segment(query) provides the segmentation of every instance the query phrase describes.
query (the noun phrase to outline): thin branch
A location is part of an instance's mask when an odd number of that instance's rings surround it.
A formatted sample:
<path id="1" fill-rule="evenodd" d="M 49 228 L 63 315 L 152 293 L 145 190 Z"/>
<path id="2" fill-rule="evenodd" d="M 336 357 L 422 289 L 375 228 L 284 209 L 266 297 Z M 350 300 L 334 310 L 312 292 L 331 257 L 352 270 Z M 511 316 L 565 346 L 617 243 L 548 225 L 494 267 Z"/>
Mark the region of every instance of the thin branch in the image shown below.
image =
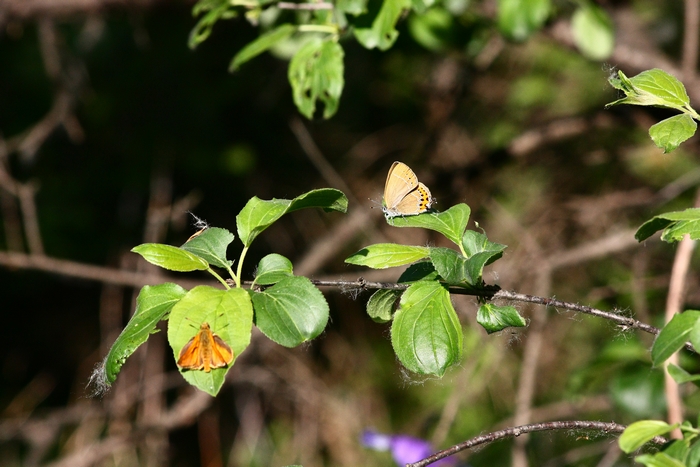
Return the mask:
<path id="1" fill-rule="evenodd" d="M 160 3 L 166 3 L 167 0 L 0 0 L 0 11 L 9 18 L 28 20 L 44 17 L 63 18 L 99 13 L 111 8 L 119 8 L 125 11 L 134 11 L 154 7 Z"/>
<path id="2" fill-rule="evenodd" d="M 547 298 L 518 293 L 504 290 L 500 290 L 491 297 L 494 300 L 500 299 L 532 303 L 583 313 L 612 321 L 619 326 L 625 331 L 632 329 L 637 329 L 655 335 L 661 331 L 655 327 L 626 316 L 616 313 L 597 309 L 584 305 L 565 302 L 552 298 Z M 687 343 L 686 348 L 694 353 L 695 351 L 691 344 Z M 451 293 L 458 293 L 451 289 Z"/>
<path id="3" fill-rule="evenodd" d="M 147 274 L 111 268 L 102 267 L 42 256 L 10 252 L 0 252 L 0 265 L 17 268 L 36 270 L 89 280 L 94 280 L 108 283 L 138 287 L 149 284 L 171 281 L 187 288 L 205 284 L 214 286 L 219 283 L 212 281 L 198 281 L 190 279 L 181 279 L 159 274 Z M 460 287 L 450 287 L 450 293 L 454 294 L 476 296 L 492 300 L 504 300 L 538 304 L 587 314 L 612 321 L 624 330 L 637 329 L 655 335 L 661 332 L 658 328 L 623 315 L 586 306 L 562 301 L 552 298 L 541 297 L 509 291 L 501 290 L 496 286 L 486 286 L 482 289 L 468 289 Z M 410 285 L 387 282 L 370 282 L 361 278 L 355 281 L 310 279 L 312 283 L 320 287 L 332 287 L 344 290 L 375 290 L 379 289 L 404 290 Z M 695 350 L 690 343 L 686 343 L 685 348 L 695 354 Z M 252 282 L 247 280 L 244 284 L 250 286 Z"/>
<path id="4" fill-rule="evenodd" d="M 30 182 L 25 184 L 16 183 L 17 195 L 21 209 L 25 233 L 29 250 L 34 255 L 44 256 L 44 250 L 38 220 L 38 215 L 36 207 L 35 196 L 37 190 L 34 183 Z"/>
<path id="5" fill-rule="evenodd" d="M 475 437 L 442 451 L 440 451 L 427 458 L 415 463 L 407 464 L 406 467 L 424 467 L 432 463 L 455 454 L 464 450 L 503 439 L 521 436 L 526 433 L 545 431 L 570 430 L 594 430 L 597 432 L 605 434 L 617 434 L 623 432 L 626 426 L 611 422 L 610 423 L 593 421 L 554 421 L 525 425 L 506 429 Z M 649 441 L 655 444 L 662 445 L 668 441 L 662 437 L 658 436 Z"/>
<path id="6" fill-rule="evenodd" d="M 331 3 L 322 2 L 318 3 L 298 3 L 284 2 L 280 2 L 275 5 L 280 9 L 295 10 L 330 10 L 334 9 L 334 5 Z"/>
<path id="7" fill-rule="evenodd" d="M 693 251 L 696 243 L 686 234 L 678 245 L 672 268 L 666 304 L 665 319 L 666 324 L 681 312 L 685 297 L 687 276 Z M 683 422 L 683 404 L 678 383 L 670 376 L 669 371 L 664 371 L 665 392 L 668 409 L 668 422 L 671 424 Z M 677 352 L 668 359 L 667 364 L 679 365 L 679 356 Z M 670 433 L 674 439 L 682 439 L 682 434 L 679 428 Z M 695 207 L 700 206 L 700 190 L 696 193 Z"/>
<path id="8" fill-rule="evenodd" d="M 0 252 L 0 265 L 15 268 L 44 271 L 65 276 L 114 284 L 138 287 L 145 285 L 162 283 L 167 281 L 174 282 L 186 288 L 191 288 L 197 285 L 207 284 L 212 285 L 217 282 L 177 278 L 161 274 L 147 273 L 142 273 L 92 265 L 43 256 L 11 252 Z"/>
<path id="9" fill-rule="evenodd" d="M 697 0 L 685 0 L 684 30 L 682 62 L 683 80 L 692 80 L 695 76 L 698 60 L 698 43 L 699 39 L 698 35 L 700 22 L 700 2 Z"/>

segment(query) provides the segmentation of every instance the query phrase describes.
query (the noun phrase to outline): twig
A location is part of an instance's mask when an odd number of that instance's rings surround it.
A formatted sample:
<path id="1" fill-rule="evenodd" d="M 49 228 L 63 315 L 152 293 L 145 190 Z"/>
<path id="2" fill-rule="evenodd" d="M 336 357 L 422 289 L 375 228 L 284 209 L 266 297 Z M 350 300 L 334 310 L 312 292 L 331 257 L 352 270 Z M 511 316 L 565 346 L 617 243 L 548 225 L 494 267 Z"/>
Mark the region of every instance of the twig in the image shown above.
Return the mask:
<path id="1" fill-rule="evenodd" d="M 216 281 L 199 281 L 188 279 L 181 279 L 158 274 L 148 274 L 96 266 L 48 257 L 9 252 L 0 252 L 0 265 L 19 268 L 38 270 L 89 280 L 94 280 L 108 283 L 138 287 L 145 285 L 169 281 L 179 284 L 185 288 L 192 288 L 197 285 L 218 285 Z M 583 305 L 566 302 L 552 298 L 541 297 L 503 290 L 488 286 L 484 289 L 467 289 L 459 287 L 450 287 L 450 293 L 463 295 L 478 296 L 493 300 L 505 300 L 532 303 L 588 314 L 612 321 L 624 330 L 637 329 L 655 335 L 659 333 L 660 329 L 629 317 Z M 320 287 L 334 287 L 343 290 L 357 289 L 362 290 L 375 290 L 379 289 L 404 290 L 410 285 L 387 282 L 370 282 L 361 278 L 356 281 L 311 279 L 312 283 Z M 695 349 L 687 342 L 685 348 L 695 353 Z M 243 283 L 249 286 L 252 281 L 247 281 Z"/>
<path id="2" fill-rule="evenodd" d="M 55 18 L 70 17 L 77 15 L 87 15 L 93 13 L 100 13 L 110 8 L 119 8 L 136 11 L 154 6 L 159 3 L 165 3 L 165 0 L 63 0 L 57 1 L 35 0 L 0 0 L 0 10 L 9 18 L 16 18 L 26 20 L 44 17 L 51 17 Z"/>
<path id="3" fill-rule="evenodd" d="M 565 302 L 552 298 L 547 298 L 501 290 L 491 296 L 493 300 L 501 299 L 532 303 L 579 312 L 587 314 L 612 321 L 626 331 L 630 329 L 637 329 L 655 335 L 661 331 L 655 327 L 626 316 L 612 312 L 597 309 L 584 305 Z M 695 353 L 695 351 L 691 344 L 687 343 L 686 348 Z M 458 292 L 450 290 L 453 294 Z"/>
<path id="4" fill-rule="evenodd" d="M 686 281 L 692 255 L 695 245 L 695 241 L 691 240 L 689 235 L 685 235 L 678 245 L 672 268 L 665 313 L 665 322 L 667 323 L 682 311 L 686 288 Z M 664 374 L 665 392 L 668 409 L 668 422 L 671 424 L 683 422 L 683 404 L 678 383 L 665 370 Z M 679 359 L 677 351 L 668 359 L 667 364 L 678 365 Z M 679 428 L 670 433 L 673 438 L 682 439 L 682 434 Z M 697 208 L 700 204 L 700 190 L 698 190 L 695 202 Z"/>
<path id="5" fill-rule="evenodd" d="M 696 0 L 685 0 L 684 5 L 684 31 L 682 55 L 682 62 L 683 80 L 689 80 L 695 77 L 698 60 L 698 34 L 700 22 L 700 3 Z"/>
<path id="6" fill-rule="evenodd" d="M 611 422 L 585 421 L 553 421 L 548 422 L 525 425 L 510 428 L 475 437 L 445 450 L 436 453 L 429 457 L 418 462 L 406 465 L 406 467 L 424 467 L 443 458 L 448 457 L 464 450 L 503 439 L 514 437 L 518 437 L 526 433 L 545 431 L 568 430 L 593 430 L 607 434 L 614 434 L 621 433 L 627 426 Z M 655 444 L 662 445 L 668 441 L 662 437 L 657 436 L 650 441 Z"/>
<path id="7" fill-rule="evenodd" d="M 17 195 L 21 208 L 25 233 L 29 250 L 34 255 L 44 256 L 44 250 L 38 221 L 38 217 L 35 200 L 36 187 L 34 183 L 29 182 L 25 184 L 17 183 Z"/>
<path id="8" fill-rule="evenodd" d="M 137 287 L 150 284 L 159 284 L 167 281 L 174 282 L 186 288 L 191 288 L 197 285 L 207 284 L 213 285 L 218 282 L 177 278 L 160 274 L 144 273 L 91 265 L 43 256 L 11 252 L 0 252 L 0 265 L 15 268 L 38 270 L 61 275 L 89 280 L 93 280 L 107 283 Z"/>
<path id="9" fill-rule="evenodd" d="M 334 5 L 331 3 L 322 2 L 318 3 L 298 3 L 284 2 L 280 2 L 275 5 L 280 9 L 297 10 L 330 10 L 334 9 Z"/>

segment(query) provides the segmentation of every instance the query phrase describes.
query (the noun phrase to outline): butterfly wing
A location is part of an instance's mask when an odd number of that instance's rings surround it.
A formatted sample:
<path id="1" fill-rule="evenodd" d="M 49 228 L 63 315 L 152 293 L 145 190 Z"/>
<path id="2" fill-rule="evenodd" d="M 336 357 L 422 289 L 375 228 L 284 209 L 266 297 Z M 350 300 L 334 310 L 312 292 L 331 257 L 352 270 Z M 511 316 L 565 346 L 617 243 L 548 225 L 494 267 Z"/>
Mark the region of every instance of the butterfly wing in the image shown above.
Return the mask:
<path id="1" fill-rule="evenodd" d="M 233 361 L 234 354 L 230 346 L 223 341 L 218 335 L 212 333 L 213 341 L 211 356 L 211 368 L 218 368 L 225 367 Z"/>
<path id="2" fill-rule="evenodd" d="M 394 210 L 395 214 L 391 217 L 402 215 L 415 215 L 423 213 L 427 211 L 431 208 L 433 201 L 432 195 L 427 187 L 423 183 L 419 183 L 416 189 L 405 195 L 401 201 L 395 206 Z"/>
<path id="3" fill-rule="evenodd" d="M 383 201 L 385 211 L 393 212 L 406 196 L 419 185 L 416 174 L 405 164 L 396 160 L 392 165 L 388 174 L 385 186 Z"/>
<path id="4" fill-rule="evenodd" d="M 177 362 L 178 367 L 187 370 L 198 370 L 203 368 L 204 364 L 201 349 L 201 335 L 202 331 L 199 331 L 193 338 L 189 340 L 181 350 Z"/>

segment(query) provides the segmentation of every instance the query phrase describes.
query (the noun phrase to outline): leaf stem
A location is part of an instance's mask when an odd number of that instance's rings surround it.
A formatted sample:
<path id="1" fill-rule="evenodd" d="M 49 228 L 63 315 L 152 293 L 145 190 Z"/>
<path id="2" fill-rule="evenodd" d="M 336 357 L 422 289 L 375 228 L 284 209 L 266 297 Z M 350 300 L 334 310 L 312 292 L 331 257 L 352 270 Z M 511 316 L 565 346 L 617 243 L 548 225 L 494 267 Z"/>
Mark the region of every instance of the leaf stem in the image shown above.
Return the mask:
<path id="1" fill-rule="evenodd" d="M 338 34 L 338 27 L 333 25 L 319 25 L 307 24 L 298 26 L 298 31 L 303 32 L 318 32 L 332 34 Z"/>
<path id="2" fill-rule="evenodd" d="M 245 245 L 241 252 L 241 254 L 239 258 L 237 269 L 237 273 L 233 277 L 236 283 L 236 287 L 240 288 L 241 284 L 242 266 L 249 247 Z"/>
<path id="3" fill-rule="evenodd" d="M 226 289 L 230 289 L 230 287 L 226 281 L 215 271 L 210 267 L 206 270 L 211 274 L 220 282 L 224 285 Z"/>

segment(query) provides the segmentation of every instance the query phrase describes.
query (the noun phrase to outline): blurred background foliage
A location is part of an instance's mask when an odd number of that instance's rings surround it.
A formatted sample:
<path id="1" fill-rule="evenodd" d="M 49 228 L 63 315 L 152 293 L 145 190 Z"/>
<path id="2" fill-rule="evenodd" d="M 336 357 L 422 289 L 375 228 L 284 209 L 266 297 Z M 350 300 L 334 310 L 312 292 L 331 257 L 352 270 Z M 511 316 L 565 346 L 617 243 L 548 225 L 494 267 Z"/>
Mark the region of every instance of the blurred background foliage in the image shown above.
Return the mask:
<path id="1" fill-rule="evenodd" d="M 633 230 L 655 213 L 691 206 L 699 176 L 696 140 L 665 156 L 647 137 L 647 127 L 668 114 L 650 108 L 602 108 L 617 97 L 605 80 L 615 66 L 631 75 L 645 68 L 670 66 L 681 61 L 684 13 L 682 2 L 600 1 L 613 20 L 617 42 L 608 63 L 588 60 L 573 46 L 567 29 L 574 3 L 558 1 L 545 27 L 523 42 L 510 42 L 496 30 L 496 1 L 445 0 L 423 15 L 412 14 L 398 22 L 399 39 L 389 52 L 367 51 L 350 38 L 340 39 L 345 51 L 345 86 L 338 113 L 328 121 L 302 119 L 293 105 L 285 60 L 265 53 L 230 75 L 226 70 L 232 56 L 259 33 L 242 19 L 218 23 L 211 37 L 192 52 L 186 42 L 194 23 L 190 3 L 177 1 L 99 2 L 71 10 L 21 11 L 35 3 L 10 0 L 0 6 L 0 123 L 3 171 L 0 243 L 4 252 L 28 253 L 24 207 L 12 193 L 14 181 L 36 189 L 36 214 L 46 257 L 109 268 L 108 279 L 90 280 L 49 264 L 34 249 L 31 264 L 17 265 L 4 253 L 0 256 L 4 322 L 0 330 L 0 465 L 116 465 L 393 466 L 390 455 L 364 449 L 359 440 L 364 429 L 423 437 L 441 449 L 479 434 L 514 425 L 527 407 L 526 421 L 570 419 L 613 420 L 622 423 L 665 414 L 661 373 L 649 367 L 650 336 L 620 331 L 601 319 L 514 304 L 531 321 L 531 327 L 489 336 L 475 323 L 475 299 L 453 297 L 465 329 L 465 361 L 441 380 L 421 379 L 402 371 L 391 350 L 387 326 L 371 322 L 362 309 L 370 294 L 328 289 L 332 323 L 320 338 L 296 350 L 281 348 L 256 333 L 218 399 L 194 394 L 177 373 L 164 337 L 155 335 L 125 366 L 112 391 L 103 400 L 86 399 L 86 380 L 130 315 L 138 290 L 109 275 L 119 269 L 152 273 L 129 249 L 148 240 L 181 245 L 195 230 L 188 209 L 213 225 L 235 230 L 235 216 L 249 198 L 291 198 L 318 186 L 341 188 L 311 153 L 310 140 L 351 191 L 349 215 L 295 212 L 265 232 L 248 255 L 247 280 L 259 258 L 273 251 L 293 259 L 297 273 L 318 278 L 396 280 L 401 271 L 370 271 L 347 268 L 342 259 L 368 243 L 383 241 L 422 245 L 441 241 L 426 231 L 388 228 L 377 208 L 388 168 L 395 159 L 409 163 L 437 198 L 440 211 L 460 201 L 472 206 L 472 218 L 491 240 L 508 245 L 504 258 L 489 267 L 489 282 L 524 293 L 549 296 L 628 314 L 660 326 L 674 249 L 653 239 L 637 246 Z M 517 465 L 517 449 L 535 466 L 632 466 L 609 439 L 593 433 L 547 433 L 505 441 L 459 457 L 473 466 Z M 65 116 L 42 138 L 30 134 L 65 91 L 73 100 Z M 686 389 L 687 418 L 695 417 L 700 404 L 696 390 Z M 687 309 L 700 303 L 697 274 L 691 273 Z M 694 76 L 682 76 L 692 98 L 698 94 Z M 530 404 L 523 383 L 528 371 L 534 372 Z M 533 361 L 525 349 L 535 338 L 540 346 Z"/>

